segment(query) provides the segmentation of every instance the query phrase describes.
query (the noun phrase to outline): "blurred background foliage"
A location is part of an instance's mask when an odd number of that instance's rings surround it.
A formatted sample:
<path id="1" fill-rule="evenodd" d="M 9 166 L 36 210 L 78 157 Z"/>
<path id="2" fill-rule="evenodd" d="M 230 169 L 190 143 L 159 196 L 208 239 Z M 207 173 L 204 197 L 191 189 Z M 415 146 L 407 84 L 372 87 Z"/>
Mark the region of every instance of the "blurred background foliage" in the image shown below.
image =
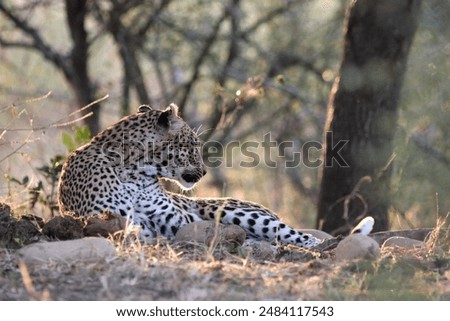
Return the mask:
<path id="1" fill-rule="evenodd" d="M 318 169 L 302 165 L 287 169 L 284 162 L 307 141 L 322 141 L 329 92 L 340 63 L 345 11 L 349 2 L 342 0 L 276 0 L 272 1 L 238 0 L 223 1 L 209 0 L 133 0 L 67 1 L 71 7 L 61 0 L 28 1 L 4 0 L 0 5 L 0 171 L 5 178 L 0 181 L 0 196 L 13 204 L 17 210 L 27 211 L 29 194 L 23 185 L 33 190 L 42 179 L 39 169 L 67 151 L 61 138 L 62 132 L 71 132 L 74 125 L 59 126 L 84 114 L 67 116 L 88 102 L 108 94 L 109 98 L 99 103 L 94 111 L 99 116 L 98 124 L 86 122 L 93 133 L 132 112 L 143 102 L 160 109 L 172 102 L 178 104 L 186 121 L 201 132 L 203 140 L 215 140 L 224 145 L 232 141 L 262 141 L 266 133 L 279 142 L 292 140 L 294 147 L 284 156 L 274 153 L 278 166 L 271 168 L 263 164 L 252 168 L 241 168 L 239 162 L 248 159 L 235 150 L 233 154 L 233 167 L 211 169 L 194 193 L 200 196 L 232 196 L 259 202 L 277 212 L 293 225 L 310 227 L 314 225 L 318 192 Z M 399 126 L 395 146 L 396 157 L 393 166 L 391 228 L 408 228 L 434 225 L 437 213 L 443 215 L 450 210 L 450 90 L 450 1 L 428 0 L 422 4 L 422 12 L 408 62 L 408 68 L 401 98 Z M 68 14 L 83 20 L 81 25 L 67 18 Z M 77 64 L 84 51 L 86 68 Z M 50 194 L 54 190 L 43 185 L 40 192 Z M 44 205 L 37 214 L 50 215 Z M 51 92 L 48 97 L 32 100 Z M 8 177 L 24 183 L 19 185 Z"/>

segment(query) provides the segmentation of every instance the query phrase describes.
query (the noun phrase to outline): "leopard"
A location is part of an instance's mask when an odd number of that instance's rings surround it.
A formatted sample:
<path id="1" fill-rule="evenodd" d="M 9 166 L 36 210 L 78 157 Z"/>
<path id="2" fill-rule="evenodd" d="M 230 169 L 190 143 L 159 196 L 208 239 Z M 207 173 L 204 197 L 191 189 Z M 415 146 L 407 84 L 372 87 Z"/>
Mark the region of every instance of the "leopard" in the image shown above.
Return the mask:
<path id="1" fill-rule="evenodd" d="M 159 237 L 173 239 L 179 229 L 187 224 L 204 220 L 216 220 L 223 224 L 234 224 L 241 227 L 249 240 L 269 242 L 273 244 L 291 244 L 306 248 L 312 248 L 323 242 L 318 238 L 295 229 L 282 221 L 276 213 L 257 203 L 228 197 L 216 198 L 200 198 L 170 191 L 166 188 L 165 180 L 173 181 L 180 186 L 182 190 L 191 190 L 208 173 L 202 154 L 202 143 L 196 131 L 192 129 L 180 115 L 178 106 L 172 103 L 164 109 L 155 109 L 147 105 L 140 105 L 136 112 L 125 117 L 96 135 L 87 143 L 69 154 L 63 164 L 57 190 L 58 203 L 62 214 L 69 214 L 81 217 L 100 216 L 106 211 L 125 217 L 140 230 L 140 234 L 144 240 L 153 240 Z"/>

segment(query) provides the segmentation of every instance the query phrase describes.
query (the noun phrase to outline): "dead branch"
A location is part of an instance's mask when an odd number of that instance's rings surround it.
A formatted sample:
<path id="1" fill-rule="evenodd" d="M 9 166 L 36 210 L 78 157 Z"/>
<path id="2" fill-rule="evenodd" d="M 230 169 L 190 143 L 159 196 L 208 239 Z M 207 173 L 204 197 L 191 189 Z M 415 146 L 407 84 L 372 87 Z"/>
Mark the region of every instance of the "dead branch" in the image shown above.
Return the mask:
<path id="1" fill-rule="evenodd" d="M 141 38 L 145 36 L 145 35 L 158 19 L 161 14 L 166 7 L 170 4 L 171 0 L 162 0 L 161 3 L 158 8 L 156 8 L 153 14 L 149 16 L 147 20 L 140 29 L 136 32 L 137 38 Z"/>
<path id="2" fill-rule="evenodd" d="M 280 15 L 285 13 L 285 12 L 290 10 L 292 6 L 293 5 L 301 3 L 300 1 L 296 1 L 288 0 L 281 6 L 274 9 L 265 15 L 261 17 L 250 26 L 246 29 L 241 32 L 239 36 L 241 38 L 245 38 L 256 31 L 259 27 L 268 23 Z"/>
<path id="3" fill-rule="evenodd" d="M 226 81 L 228 75 L 228 71 L 238 55 L 238 46 L 239 20 L 239 4 L 240 0 L 235 0 L 231 8 L 229 9 L 230 13 L 231 27 L 230 42 L 228 51 L 228 55 L 226 61 L 216 79 L 218 85 L 224 89 Z M 214 113 L 210 119 L 209 124 L 213 129 L 217 129 L 223 121 L 225 117 L 227 111 L 226 105 L 223 101 L 222 95 L 216 95 L 214 99 Z M 209 139 L 214 133 L 214 131 L 211 131 L 206 139 Z M 219 137 L 219 142 L 221 139 Z"/>
<path id="4" fill-rule="evenodd" d="M 16 153 L 25 146 L 30 143 L 34 141 L 39 140 L 37 139 L 32 140 L 30 139 L 32 134 L 31 132 L 28 137 L 24 140 L 26 141 L 21 142 L 20 145 L 13 150 L 9 153 L 0 159 L 0 163 L 7 159 L 11 156 Z"/>
<path id="5" fill-rule="evenodd" d="M 184 92 L 182 97 L 179 101 L 179 106 L 182 111 L 185 106 L 187 101 L 189 97 L 194 84 L 199 77 L 200 73 L 200 68 L 207 57 L 209 52 L 217 37 L 220 27 L 225 20 L 230 14 L 230 9 L 229 11 L 226 7 L 222 15 L 214 25 L 209 35 L 205 41 L 203 47 L 200 52 L 193 64 L 193 72 L 190 80 L 185 84 L 184 88 Z"/>
<path id="6" fill-rule="evenodd" d="M 411 139 L 414 144 L 418 149 L 434 159 L 441 163 L 445 166 L 450 169 L 450 159 L 448 159 L 446 155 L 432 146 L 427 142 L 423 139 L 416 135 L 415 135 L 411 137 Z"/>
<path id="7" fill-rule="evenodd" d="M 62 69 L 67 71 L 68 66 L 65 62 L 65 57 L 54 50 L 50 45 L 45 42 L 39 33 L 38 30 L 29 25 L 26 21 L 21 19 L 12 13 L 14 12 L 8 8 L 0 1 L 0 11 L 20 30 L 33 41 L 31 43 L 17 42 L 6 42 L 7 45 L 21 47 L 32 48 L 43 54 L 45 58 L 52 62 L 58 67 Z"/>
<path id="8" fill-rule="evenodd" d="M 50 90 L 47 94 L 37 97 L 24 100 L 18 101 L 6 106 L 0 108 L 0 113 L 10 109 L 16 107 L 26 104 L 39 101 L 48 98 L 51 94 L 52 93 Z"/>
<path id="9" fill-rule="evenodd" d="M 96 104 L 97 104 L 109 97 L 109 94 L 102 97 L 78 109 L 66 116 L 57 120 L 57 121 L 51 123 L 43 126 L 26 128 L 12 128 L 14 129 L 6 128 L 0 128 L 0 131 L 37 131 L 46 130 L 50 128 L 55 128 L 64 127 L 72 125 L 77 122 L 79 122 L 91 116 L 92 116 L 93 112 L 90 112 L 84 115 L 80 116 L 73 120 L 69 120 L 70 117 L 77 115 Z M 21 103 L 32 102 L 47 98 L 51 92 L 41 97 L 36 98 L 27 100 Z"/>

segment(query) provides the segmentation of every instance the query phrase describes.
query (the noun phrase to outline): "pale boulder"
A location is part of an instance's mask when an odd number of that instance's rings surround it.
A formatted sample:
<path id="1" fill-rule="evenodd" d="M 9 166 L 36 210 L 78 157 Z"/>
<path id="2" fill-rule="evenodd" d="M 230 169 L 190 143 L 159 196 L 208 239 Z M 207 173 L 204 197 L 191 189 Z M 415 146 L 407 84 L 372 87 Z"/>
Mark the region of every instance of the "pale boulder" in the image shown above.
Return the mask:
<path id="1" fill-rule="evenodd" d="M 80 262 L 86 262 L 88 263 L 100 261 L 114 256 L 116 252 L 116 249 L 110 241 L 104 238 L 93 237 L 63 241 L 35 243 L 24 247 L 19 250 L 18 254 L 25 263 L 30 265 L 50 263 L 66 263 L 68 264 Z"/>
<path id="2" fill-rule="evenodd" d="M 409 238 L 397 236 L 396 236 L 388 238 L 384 243 L 383 242 L 382 248 L 391 247 L 399 247 L 407 249 L 410 249 L 421 248 L 425 246 L 425 243 L 422 241 L 416 240 Z"/>
<path id="3" fill-rule="evenodd" d="M 365 235 L 359 234 L 353 234 L 348 236 L 343 240 L 339 243 L 336 249 L 336 260 L 346 260 L 366 258 L 371 258 L 378 257 L 380 253 L 380 248 L 377 242 L 371 238 Z"/>

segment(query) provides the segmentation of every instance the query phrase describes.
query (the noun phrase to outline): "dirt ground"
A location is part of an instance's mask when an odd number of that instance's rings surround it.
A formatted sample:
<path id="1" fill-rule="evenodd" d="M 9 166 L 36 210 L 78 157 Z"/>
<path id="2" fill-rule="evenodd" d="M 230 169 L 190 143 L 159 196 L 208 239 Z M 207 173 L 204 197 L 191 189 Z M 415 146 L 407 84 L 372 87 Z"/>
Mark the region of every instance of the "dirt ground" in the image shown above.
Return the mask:
<path id="1" fill-rule="evenodd" d="M 43 239 L 49 241 L 78 238 L 90 233 L 107 234 L 108 230 L 96 227 L 97 222 L 86 223 L 78 220 L 58 218 L 51 223 L 32 216 L 17 218 L 12 217 L 8 206 L 0 205 L 0 300 L 450 300 L 450 255 L 447 247 L 440 251 L 408 250 L 384 251 L 376 258 L 340 262 L 334 259 L 334 250 L 313 251 L 292 247 L 283 247 L 278 250 L 278 255 L 272 260 L 255 260 L 237 248 L 232 250 L 221 246 L 211 249 L 204 245 L 193 243 L 173 243 L 163 240 L 147 246 L 131 240 L 113 241 L 116 247 L 116 255 L 110 258 L 88 263 L 75 260 L 69 263 L 25 265 L 16 253 L 19 248 Z M 120 223 L 109 217 L 108 228 L 120 228 Z"/>

